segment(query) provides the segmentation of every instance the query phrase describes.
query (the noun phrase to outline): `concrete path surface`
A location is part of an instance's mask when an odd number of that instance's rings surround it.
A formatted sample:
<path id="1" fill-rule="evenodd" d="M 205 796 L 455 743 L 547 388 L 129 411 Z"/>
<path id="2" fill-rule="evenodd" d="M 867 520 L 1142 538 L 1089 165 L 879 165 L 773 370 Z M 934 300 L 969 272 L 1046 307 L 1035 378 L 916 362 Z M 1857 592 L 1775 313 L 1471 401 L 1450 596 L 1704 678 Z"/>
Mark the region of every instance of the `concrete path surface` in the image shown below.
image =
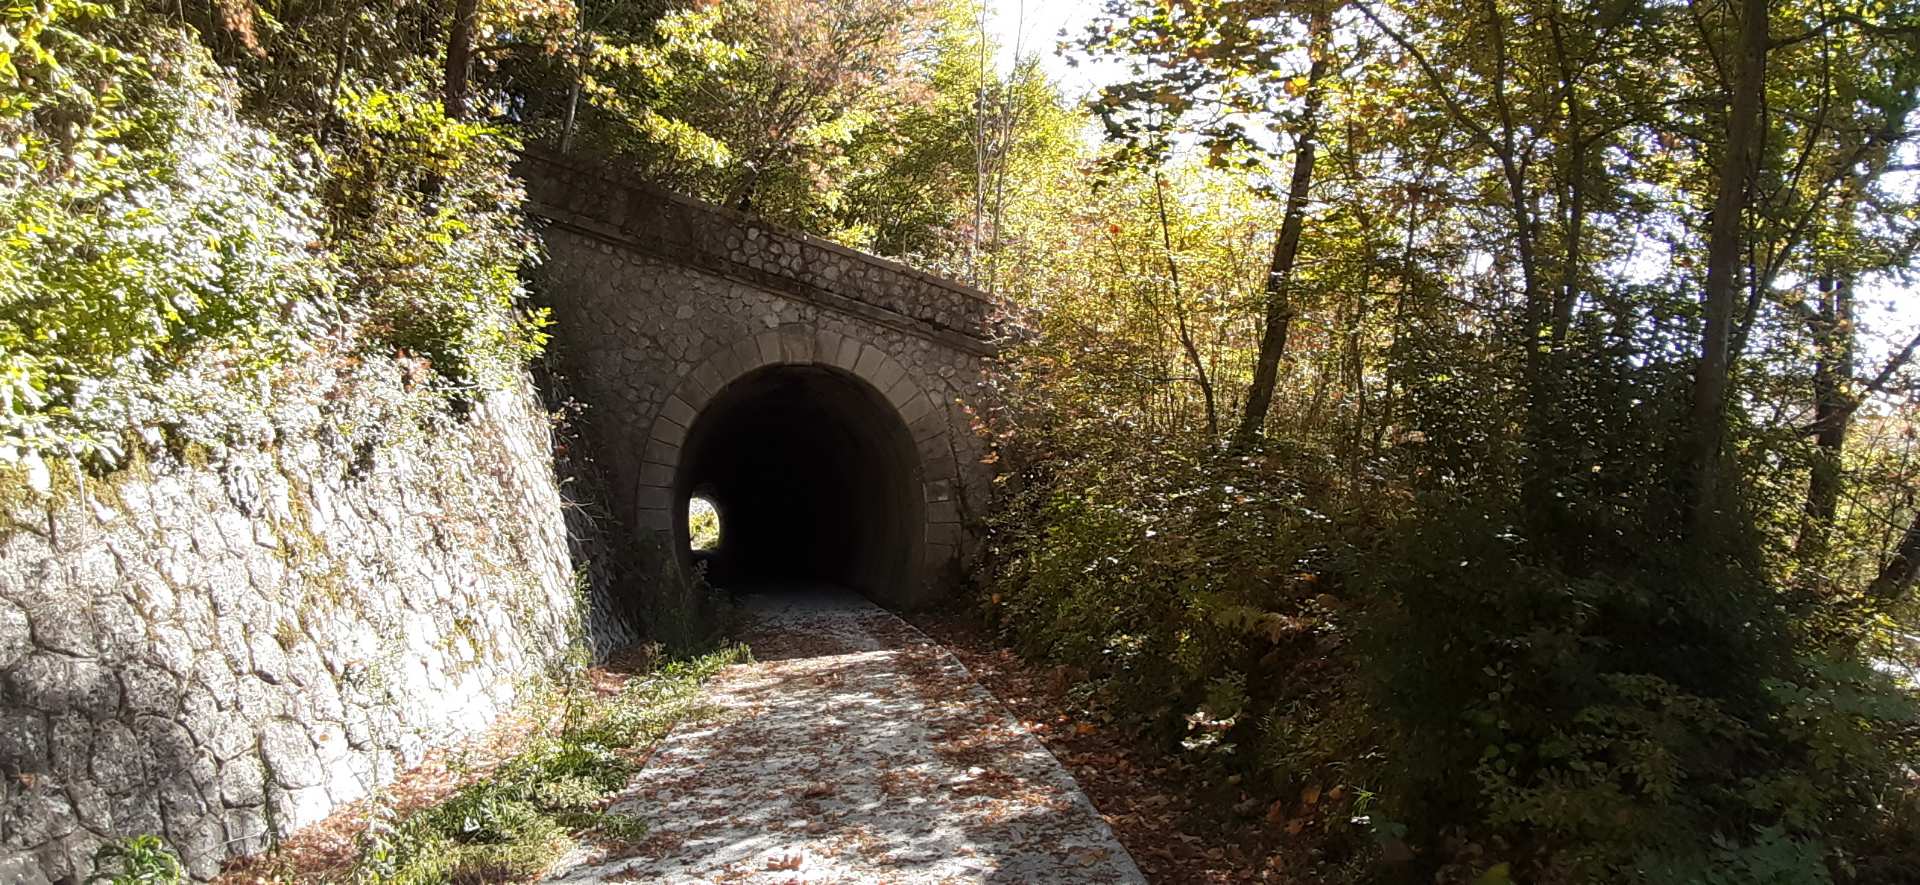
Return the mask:
<path id="1" fill-rule="evenodd" d="M 616 810 L 637 815 L 650 826 L 647 837 L 618 857 L 576 857 L 553 882 L 761 883 L 1143 883 L 1139 870 L 1067 772 L 949 653 L 899 618 L 848 592 L 818 589 L 746 597 L 744 634 L 757 662 L 720 673 L 707 687 L 715 714 L 683 726 L 667 738 L 616 804 Z"/>

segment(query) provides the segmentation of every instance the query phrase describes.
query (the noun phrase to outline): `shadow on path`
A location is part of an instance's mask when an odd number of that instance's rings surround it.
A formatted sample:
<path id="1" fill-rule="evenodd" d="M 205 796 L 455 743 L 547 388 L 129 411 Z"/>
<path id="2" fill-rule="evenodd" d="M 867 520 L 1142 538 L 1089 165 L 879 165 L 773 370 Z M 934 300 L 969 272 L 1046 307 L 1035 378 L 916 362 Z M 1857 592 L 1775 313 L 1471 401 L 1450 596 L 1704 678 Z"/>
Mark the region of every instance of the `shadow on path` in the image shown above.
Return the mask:
<path id="1" fill-rule="evenodd" d="M 714 716 L 680 728 L 666 740 L 616 803 L 615 810 L 639 816 L 650 828 L 644 840 L 606 856 L 576 857 L 551 881 L 692 883 L 947 882 L 1142 883 L 1144 878 L 1068 773 L 946 651 L 900 619 L 852 593 L 824 588 L 744 598 L 744 632 L 757 663 L 731 668 L 708 685 Z"/>

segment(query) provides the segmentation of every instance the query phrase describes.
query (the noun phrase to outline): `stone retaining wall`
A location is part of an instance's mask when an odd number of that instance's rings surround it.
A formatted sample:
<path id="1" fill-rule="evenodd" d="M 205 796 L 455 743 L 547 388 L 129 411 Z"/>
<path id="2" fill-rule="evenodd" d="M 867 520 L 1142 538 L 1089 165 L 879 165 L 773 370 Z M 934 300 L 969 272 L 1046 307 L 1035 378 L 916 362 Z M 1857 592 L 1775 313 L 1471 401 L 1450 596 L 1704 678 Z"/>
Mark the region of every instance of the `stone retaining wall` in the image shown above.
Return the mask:
<path id="1" fill-rule="evenodd" d="M 158 833 L 204 878 L 227 856 L 263 850 L 269 841 L 362 796 L 435 745 L 484 727 L 561 654 L 579 630 L 576 581 L 553 467 L 548 423 L 530 384 L 492 395 L 459 420 L 409 394 L 405 367 L 345 362 L 275 385 L 298 393 L 267 409 L 253 439 L 171 452 L 156 435 L 138 465 L 101 479 L 56 475 L 45 495 L 14 474 L 0 479 L 0 881 L 78 881 L 104 838 Z"/>

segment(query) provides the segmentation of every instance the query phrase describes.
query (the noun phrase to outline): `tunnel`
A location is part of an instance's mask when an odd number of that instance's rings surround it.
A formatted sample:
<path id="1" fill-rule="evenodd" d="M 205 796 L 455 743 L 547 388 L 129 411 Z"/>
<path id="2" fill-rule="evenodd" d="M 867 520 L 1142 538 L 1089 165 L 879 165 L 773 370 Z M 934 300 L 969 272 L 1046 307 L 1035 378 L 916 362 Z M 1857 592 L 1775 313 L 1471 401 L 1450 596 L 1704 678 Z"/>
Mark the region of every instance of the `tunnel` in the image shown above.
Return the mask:
<path id="1" fill-rule="evenodd" d="M 895 409 L 868 382 L 832 366 L 791 364 L 763 367 L 733 381 L 712 397 L 688 430 L 675 479 L 677 542 L 686 558 L 705 562 L 710 583 L 725 590 L 757 592 L 830 584 L 850 588 L 882 603 L 911 595 L 919 579 L 924 523 L 919 456 L 911 435 Z M 691 551 L 687 520 L 688 504 L 696 495 L 708 499 L 719 516 L 719 539 L 711 550 Z"/>

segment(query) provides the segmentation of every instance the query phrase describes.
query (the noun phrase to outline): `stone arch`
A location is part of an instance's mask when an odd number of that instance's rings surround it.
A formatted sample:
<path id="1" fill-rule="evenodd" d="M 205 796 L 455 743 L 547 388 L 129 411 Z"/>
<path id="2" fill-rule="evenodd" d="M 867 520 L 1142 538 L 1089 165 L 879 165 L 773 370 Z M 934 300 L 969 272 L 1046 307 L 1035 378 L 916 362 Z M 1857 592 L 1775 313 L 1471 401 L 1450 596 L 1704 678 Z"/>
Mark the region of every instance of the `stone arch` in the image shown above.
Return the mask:
<path id="1" fill-rule="evenodd" d="M 708 407 L 741 382 L 780 367 L 811 367 L 856 380 L 898 421 L 902 441 L 914 456 L 910 494 L 914 495 L 915 526 L 908 526 L 912 539 L 904 584 L 896 590 L 869 590 L 882 601 L 909 607 L 928 600 L 941 569 L 955 558 L 961 538 L 957 507 L 958 467 L 946 408 L 923 388 L 904 365 L 876 344 L 803 323 L 788 323 L 716 348 L 685 374 L 657 412 L 643 448 L 636 496 L 638 528 L 661 539 L 688 564 L 684 510 L 689 492 L 682 474 L 692 457 L 682 449 Z"/>

